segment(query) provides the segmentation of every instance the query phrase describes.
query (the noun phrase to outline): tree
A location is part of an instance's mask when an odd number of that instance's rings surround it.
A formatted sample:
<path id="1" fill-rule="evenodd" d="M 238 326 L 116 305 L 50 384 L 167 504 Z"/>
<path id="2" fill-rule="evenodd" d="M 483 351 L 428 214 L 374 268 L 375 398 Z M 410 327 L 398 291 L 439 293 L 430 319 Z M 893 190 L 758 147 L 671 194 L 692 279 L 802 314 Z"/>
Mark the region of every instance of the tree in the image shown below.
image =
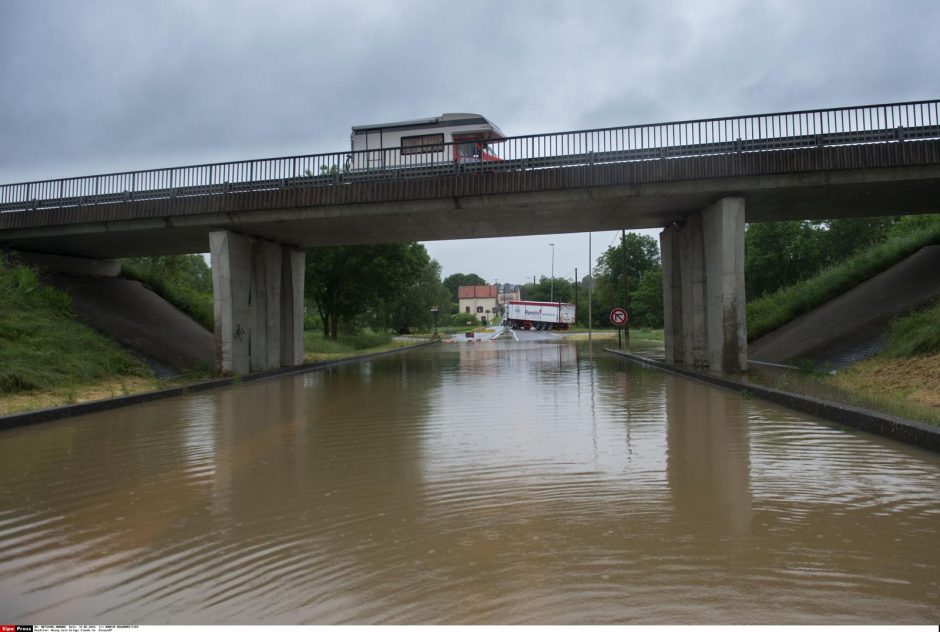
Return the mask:
<path id="1" fill-rule="evenodd" d="M 574 294 L 573 284 L 568 279 L 555 277 L 553 285 L 551 277 L 542 276 L 537 283 L 530 283 L 526 284 L 521 287 L 521 294 L 522 300 L 533 301 L 573 302 Z"/>
<path id="2" fill-rule="evenodd" d="M 476 274 L 472 273 L 468 274 L 460 273 L 456 273 L 450 275 L 443 280 L 443 284 L 448 291 L 451 301 L 455 306 L 458 302 L 458 288 L 461 286 L 479 286 L 488 284 L 483 278 Z"/>
<path id="3" fill-rule="evenodd" d="M 642 327 L 657 329 L 663 327 L 664 319 L 662 271 L 661 266 L 644 272 L 635 289 L 631 289 L 630 296 L 630 324 Z"/>
<path id="4" fill-rule="evenodd" d="M 898 219 L 891 217 L 879 218 L 845 218 L 828 220 L 814 223 L 817 229 L 816 236 L 819 243 L 818 251 L 820 256 L 819 264 L 824 267 L 838 263 L 848 258 L 861 249 L 884 241 L 889 234 L 892 227 Z"/>
<path id="5" fill-rule="evenodd" d="M 396 294 L 386 299 L 375 319 L 376 325 L 402 333 L 408 333 L 412 328 L 419 327 L 429 329 L 433 323 L 432 305 L 446 305 L 449 299 L 449 293 L 440 280 L 441 265 L 429 258 L 424 247 L 420 245 L 420 251 L 415 250 L 415 258 L 410 264 L 415 266 L 413 281 L 404 287 Z"/>
<path id="6" fill-rule="evenodd" d="M 794 283 L 815 273 L 821 266 L 821 255 L 815 227 L 810 221 L 782 221 L 748 225 L 745 236 L 745 266 L 746 296 L 750 299 L 754 299 L 783 287 Z"/>
<path id="7" fill-rule="evenodd" d="M 627 233 L 624 242 L 610 247 L 599 259 L 594 272 L 594 305 L 593 316 L 596 324 L 601 325 L 606 323 L 607 316 L 614 307 L 626 307 L 630 313 L 631 323 L 638 322 L 634 310 L 633 299 L 639 291 L 643 298 L 643 308 L 645 326 L 661 326 L 662 294 L 660 289 L 658 295 L 653 292 L 650 279 L 647 279 L 641 291 L 641 282 L 646 275 L 661 270 L 658 242 L 652 237 L 635 233 Z M 623 268 L 623 249 L 625 245 L 627 256 L 628 305 L 624 305 Z M 658 308 L 649 303 L 658 297 L 660 303 Z M 653 315 L 660 314 L 658 321 Z"/>
<path id="8" fill-rule="evenodd" d="M 369 323 L 382 328 L 400 329 L 422 322 L 424 310 L 429 318 L 431 304 L 445 295 L 439 284 L 439 266 L 430 259 L 423 245 L 412 243 L 325 247 L 307 249 L 305 284 L 307 297 L 319 313 L 325 337 L 336 339 L 340 326 L 354 328 Z"/>
<path id="9" fill-rule="evenodd" d="M 131 270 L 141 276 L 145 276 L 147 280 L 162 284 L 183 288 L 202 293 L 212 293 L 212 287 L 211 270 L 202 255 L 170 255 L 166 256 L 135 257 L 122 260 L 122 267 Z"/>

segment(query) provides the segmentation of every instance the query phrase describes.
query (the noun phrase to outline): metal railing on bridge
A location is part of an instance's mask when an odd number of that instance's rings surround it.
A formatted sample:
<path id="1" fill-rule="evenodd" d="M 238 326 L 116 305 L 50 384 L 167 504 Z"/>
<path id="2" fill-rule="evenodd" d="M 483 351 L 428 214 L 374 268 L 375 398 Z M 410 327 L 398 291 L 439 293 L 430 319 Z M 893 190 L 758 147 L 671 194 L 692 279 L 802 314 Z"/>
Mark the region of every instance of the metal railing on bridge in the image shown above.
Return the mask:
<path id="1" fill-rule="evenodd" d="M 157 169 L 0 185 L 0 213 L 47 208 L 84 207 L 95 205 L 297 187 L 330 186 L 389 179 L 417 178 L 465 173 L 487 173 L 597 165 L 646 160 L 663 160 L 734 153 L 777 151 L 839 145 L 905 142 L 940 138 L 940 100 L 923 101 L 718 118 L 510 137 L 492 143 L 475 158 L 453 158 L 458 154 L 455 142 L 430 146 L 424 153 L 402 152 L 400 148 L 338 152 Z"/>

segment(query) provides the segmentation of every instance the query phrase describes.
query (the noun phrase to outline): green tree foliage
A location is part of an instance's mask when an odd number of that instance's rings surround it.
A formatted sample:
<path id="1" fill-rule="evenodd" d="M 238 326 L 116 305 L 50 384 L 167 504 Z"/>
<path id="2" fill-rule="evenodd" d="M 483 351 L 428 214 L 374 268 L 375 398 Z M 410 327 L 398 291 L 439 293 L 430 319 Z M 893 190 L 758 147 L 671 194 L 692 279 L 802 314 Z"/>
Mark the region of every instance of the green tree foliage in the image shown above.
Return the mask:
<path id="1" fill-rule="evenodd" d="M 752 224 L 747 227 L 745 238 L 745 265 L 746 297 L 756 298 L 798 281 L 809 276 L 820 268 L 819 242 L 816 237 L 816 230 L 810 222 L 798 221 Z"/>
<path id="2" fill-rule="evenodd" d="M 656 329 L 663 327 L 663 293 L 662 272 L 661 265 L 644 272 L 635 290 L 630 292 L 631 325 Z"/>
<path id="3" fill-rule="evenodd" d="M 407 334 L 414 328 L 430 329 L 433 324 L 432 306 L 436 305 L 441 310 L 446 310 L 449 299 L 449 293 L 440 280 L 441 268 L 437 261 L 430 259 L 424 247 L 417 246 L 416 255 L 412 262 L 413 278 L 409 284 L 405 284 L 402 290 L 390 299 L 385 300 L 384 304 L 375 315 L 374 322 L 376 326 Z"/>
<path id="4" fill-rule="evenodd" d="M 623 265 L 623 248 L 626 248 L 628 292 L 628 302 L 626 306 L 630 314 L 630 324 L 645 327 L 662 328 L 662 290 L 660 257 L 657 239 L 649 236 L 632 233 L 627 233 L 623 244 L 619 243 L 610 247 L 599 259 L 594 272 L 595 281 L 593 315 L 596 325 L 606 325 L 609 312 L 615 307 L 624 306 Z"/>
<path id="5" fill-rule="evenodd" d="M 551 277 L 542 276 L 537 283 L 529 283 L 521 286 L 521 296 L 522 300 L 531 301 L 550 301 L 571 303 L 574 299 L 574 285 L 569 279 L 556 277 L 553 285 Z"/>
<path id="6" fill-rule="evenodd" d="M 745 269 L 747 298 L 755 299 L 811 277 L 823 269 L 846 260 L 860 250 L 882 242 L 890 235 L 899 218 L 884 217 L 880 218 L 853 218 L 813 221 L 806 220 L 773 222 L 748 225 L 745 239 Z"/>
<path id="7" fill-rule="evenodd" d="M 365 325 L 398 330 L 426 324 L 431 321 L 430 307 L 445 298 L 444 290 L 439 280 L 439 266 L 430 259 L 424 246 L 413 243 L 326 247 L 307 249 L 306 254 L 305 294 L 319 314 L 325 337 L 336 339 L 340 328 L 355 330 Z"/>
<path id="8" fill-rule="evenodd" d="M 473 273 L 466 274 L 462 273 L 455 273 L 447 277 L 442 281 L 449 294 L 450 304 L 449 312 L 456 312 L 459 306 L 458 295 L 458 288 L 461 286 L 474 286 L 487 285 L 486 281 L 478 275 Z"/>
<path id="9" fill-rule="evenodd" d="M 122 260 L 122 268 L 129 267 L 139 271 L 150 279 L 165 284 L 188 288 L 203 293 L 212 293 L 212 287 L 211 270 L 202 255 L 172 255 L 168 256 L 138 257 Z"/>

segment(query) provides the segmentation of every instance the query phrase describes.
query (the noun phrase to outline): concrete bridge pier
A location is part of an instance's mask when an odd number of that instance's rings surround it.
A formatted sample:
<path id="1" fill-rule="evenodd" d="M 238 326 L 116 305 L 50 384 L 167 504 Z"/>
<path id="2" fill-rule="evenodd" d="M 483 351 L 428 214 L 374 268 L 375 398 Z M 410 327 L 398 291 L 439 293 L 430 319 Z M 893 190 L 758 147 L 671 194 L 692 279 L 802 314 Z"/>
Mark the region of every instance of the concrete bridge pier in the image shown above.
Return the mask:
<path id="1" fill-rule="evenodd" d="M 296 366 L 303 363 L 303 309 L 305 256 L 303 251 L 286 245 L 225 230 L 209 232 L 214 293 L 215 339 L 215 369 L 217 373 L 242 374 L 281 367 Z"/>
<path id="2" fill-rule="evenodd" d="M 746 306 L 744 276 L 745 201 L 739 197 L 724 197 L 700 212 L 691 215 L 681 224 L 673 224 L 662 231 L 660 237 L 663 274 L 666 362 L 730 372 L 747 370 Z"/>

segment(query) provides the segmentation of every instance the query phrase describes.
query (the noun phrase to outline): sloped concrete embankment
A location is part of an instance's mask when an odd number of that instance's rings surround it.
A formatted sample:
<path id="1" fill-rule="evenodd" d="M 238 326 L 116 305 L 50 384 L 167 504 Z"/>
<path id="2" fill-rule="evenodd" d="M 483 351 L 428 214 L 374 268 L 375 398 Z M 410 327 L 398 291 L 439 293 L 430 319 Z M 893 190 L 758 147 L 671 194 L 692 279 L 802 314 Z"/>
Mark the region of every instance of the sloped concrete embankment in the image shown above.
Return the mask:
<path id="1" fill-rule="evenodd" d="M 44 281 L 71 296 L 73 309 L 78 318 L 95 329 L 113 338 L 142 358 L 160 375 L 164 376 L 211 369 L 213 361 L 213 334 L 139 282 L 108 276 L 49 273 L 43 275 Z"/>
<path id="2" fill-rule="evenodd" d="M 940 298 L 940 244 L 923 248 L 908 258 L 835 299 L 764 336 L 748 347 L 749 360 L 779 364 L 790 364 L 799 360 L 809 360 L 818 367 L 842 368 L 878 353 L 885 346 L 889 325 L 892 319 L 928 305 Z"/>

